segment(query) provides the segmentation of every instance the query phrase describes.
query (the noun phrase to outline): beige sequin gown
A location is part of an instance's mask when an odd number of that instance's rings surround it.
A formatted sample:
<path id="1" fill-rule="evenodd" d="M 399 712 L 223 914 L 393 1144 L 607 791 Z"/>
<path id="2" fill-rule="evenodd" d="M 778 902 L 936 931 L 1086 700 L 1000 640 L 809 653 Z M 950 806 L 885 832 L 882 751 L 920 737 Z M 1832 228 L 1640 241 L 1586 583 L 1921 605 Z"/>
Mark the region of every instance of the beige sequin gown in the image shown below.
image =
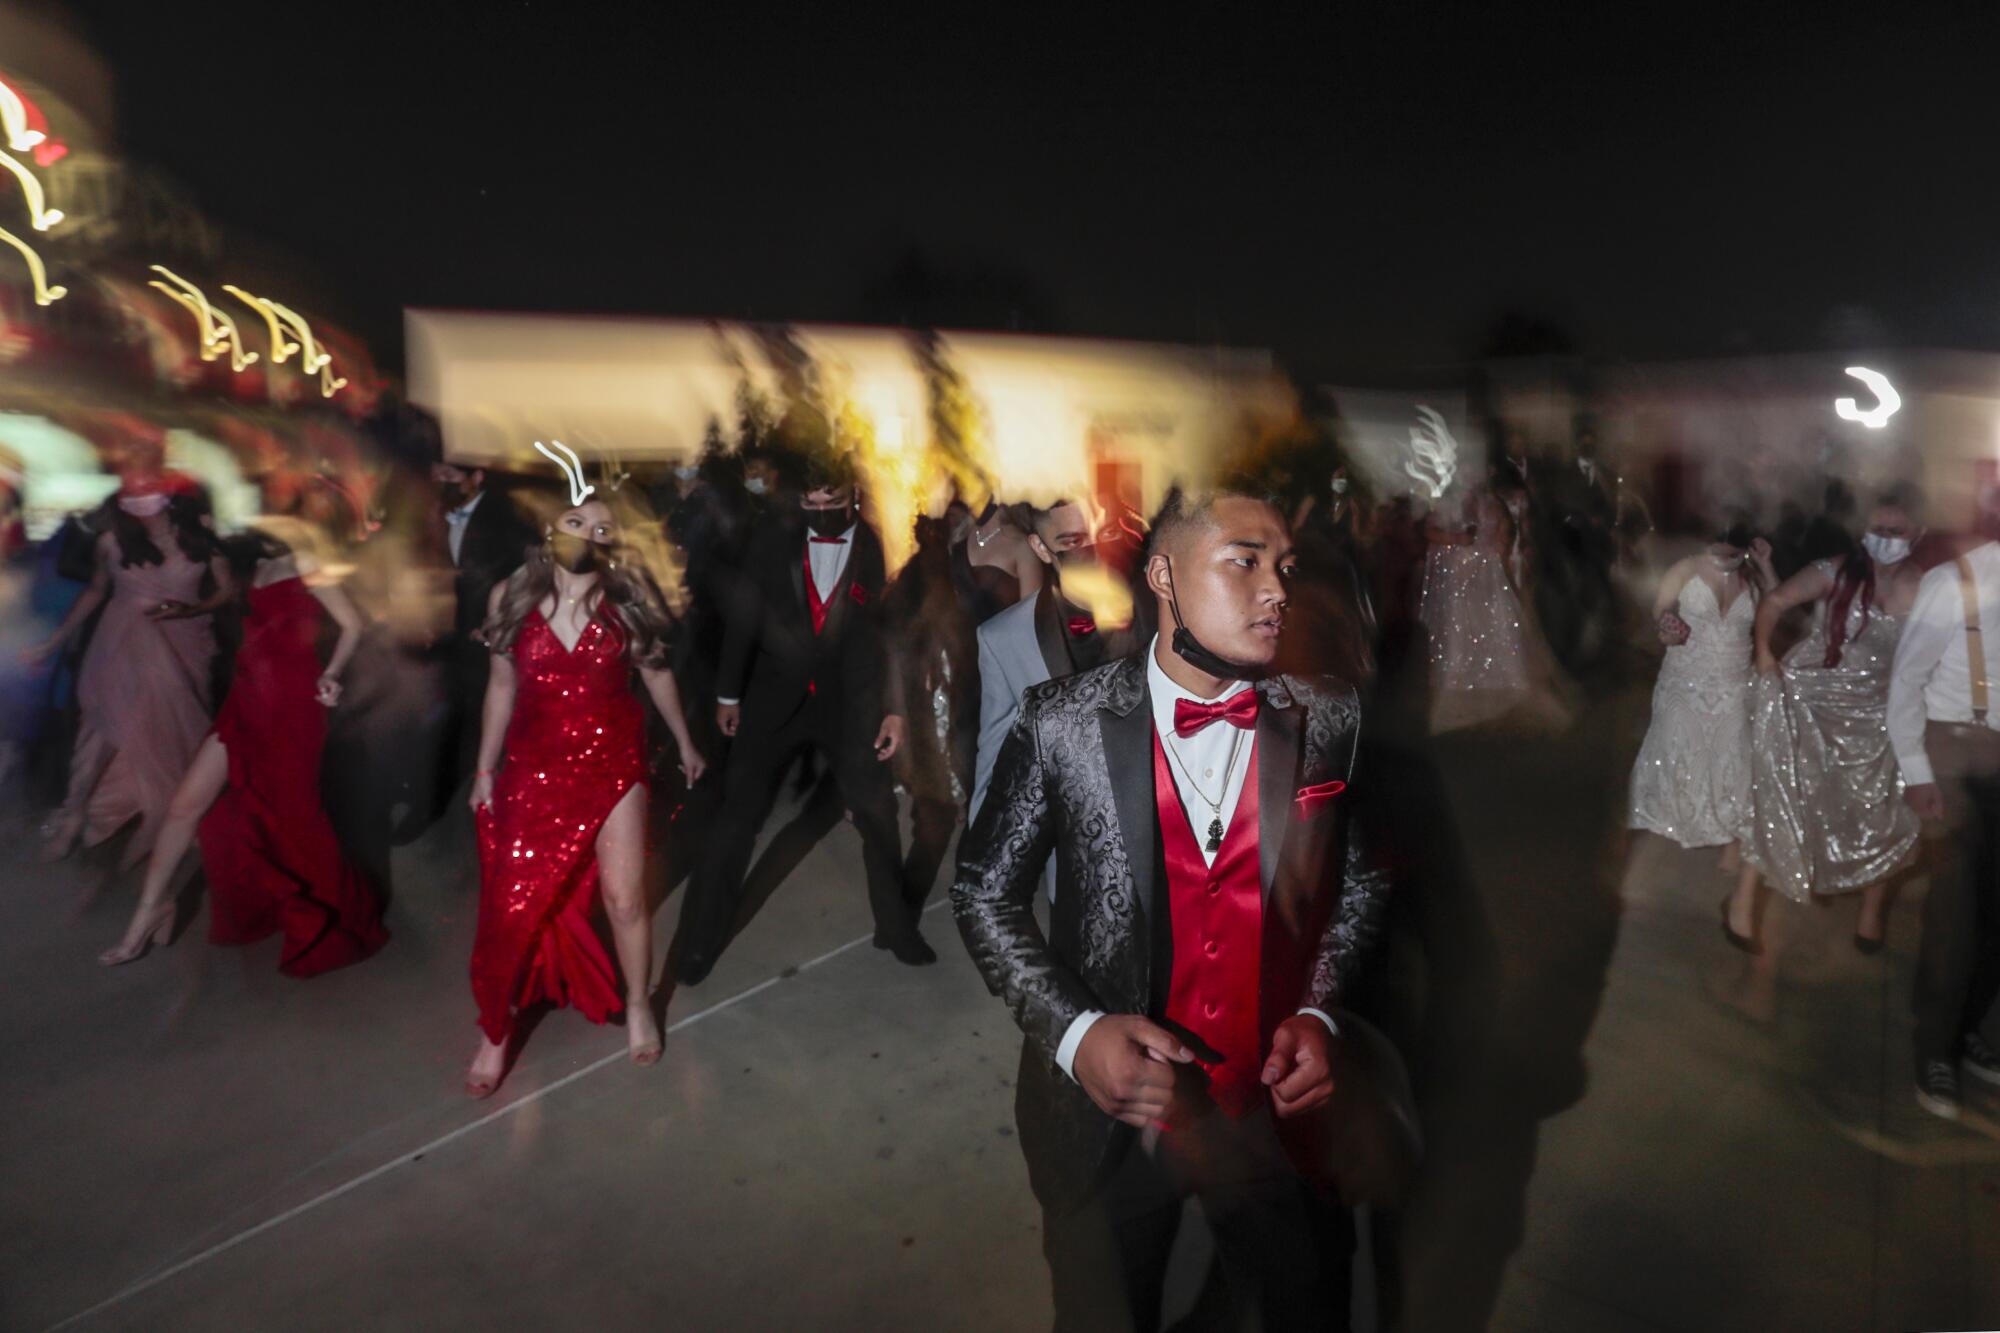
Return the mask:
<path id="1" fill-rule="evenodd" d="M 1691 630 L 1686 643 L 1667 647 L 1653 693 L 1652 718 L 1632 774 L 1628 827 L 1656 832 L 1684 847 L 1720 846 L 1736 840 L 1747 818 L 1751 767 L 1747 696 L 1751 673 L 1751 643 L 1756 599 L 1745 590 L 1723 612 L 1708 582 L 1692 577 L 1681 595 L 1678 614 Z"/>
<path id="2" fill-rule="evenodd" d="M 1864 612 L 1858 599 L 1847 611 L 1847 635 L 1838 665 L 1826 667 L 1828 602 L 1818 603 L 1811 632 L 1786 655 L 1781 674 L 1756 677 L 1750 688 L 1751 796 L 1743 842 L 1744 854 L 1772 886 L 1795 901 L 1858 890 L 1887 878 L 1914 859 L 1920 834 L 1916 816 L 1902 800 L 1903 784 L 1885 728 L 1890 672 L 1904 620 L 1872 607 Z"/>

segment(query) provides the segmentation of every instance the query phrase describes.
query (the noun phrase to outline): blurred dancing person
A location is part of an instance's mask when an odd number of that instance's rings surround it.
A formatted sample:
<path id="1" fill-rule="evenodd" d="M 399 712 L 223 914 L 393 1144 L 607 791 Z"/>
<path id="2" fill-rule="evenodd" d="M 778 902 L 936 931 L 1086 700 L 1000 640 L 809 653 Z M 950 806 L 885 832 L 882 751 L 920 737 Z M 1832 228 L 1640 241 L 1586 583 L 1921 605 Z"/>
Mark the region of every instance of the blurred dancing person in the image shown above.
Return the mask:
<path id="1" fill-rule="evenodd" d="M 444 552 L 452 569 L 454 612 L 452 634 L 440 647 L 444 657 L 446 692 L 436 797 L 440 809 L 463 780 L 479 738 L 479 719 L 470 711 L 484 698 L 491 655 L 479 639 L 493 589 L 517 571 L 534 539 L 534 530 L 524 519 L 510 496 L 491 483 L 486 469 L 441 462 L 432 466 L 432 477 L 442 508 Z"/>
<path id="2" fill-rule="evenodd" d="M 919 912 L 933 887 L 952 836 L 972 794 L 979 705 L 979 681 L 973 612 L 962 601 L 951 570 L 952 548 L 949 519 L 918 518 L 916 525 L 917 549 L 885 596 L 884 614 L 890 637 L 889 660 L 894 680 L 891 692 L 907 722 L 904 743 L 894 764 L 911 801 L 911 843 L 902 873 L 912 915 Z M 838 820 L 838 800 L 822 799 L 829 815 Z"/>
<path id="3" fill-rule="evenodd" d="M 233 596 L 229 572 L 215 541 L 206 494 L 181 474 L 152 471 L 128 475 L 105 507 L 93 578 L 49 640 L 27 654 L 33 665 L 53 657 L 103 609 L 81 667 L 78 690 L 81 717 L 65 802 L 44 828 L 43 856 L 56 859 L 77 845 L 95 846 L 135 819 L 138 825 L 125 849 L 123 865 L 136 865 L 149 853 L 177 788 L 208 728 L 215 638 L 210 616 Z M 212 583 L 212 593 L 203 597 L 204 579 Z"/>
<path id="4" fill-rule="evenodd" d="M 1749 812 L 1750 752 L 1747 697 L 1751 664 L 1751 640 L 1758 595 L 1776 582 L 1769 543 L 1752 536 L 1746 523 L 1734 522 L 1716 533 L 1704 552 L 1670 566 L 1656 595 L 1654 610 L 1660 640 L 1666 647 L 1653 694 L 1652 717 L 1632 773 L 1627 827 L 1652 831 L 1686 848 L 1724 846 L 1724 870 L 1738 869 L 1735 852 Z M 1730 930 L 1727 899 L 1723 903 L 1723 929 Z"/>
<path id="5" fill-rule="evenodd" d="M 1032 511 L 1030 543 L 1036 558 L 1048 568 L 1047 580 L 1037 592 L 991 618 L 978 629 L 980 700 L 974 786 L 970 810 L 975 819 L 985 798 L 1002 742 L 1011 731 L 1025 692 L 1034 685 L 1069 676 L 1127 652 L 1133 647 L 1127 631 L 1099 625 L 1091 612 L 1064 593 L 1064 570 L 1098 570 L 1089 515 L 1081 505 L 1061 499 L 1049 508 Z"/>
<path id="6" fill-rule="evenodd" d="M 1988 495 L 1980 519 L 1981 546 L 1924 574 L 1890 673 L 1888 732 L 1906 785 L 1905 800 L 1923 821 L 1932 873 L 1924 906 L 1914 1001 L 1917 1102 L 1928 1112 L 1952 1120 L 1960 1114 L 1961 1070 L 1989 1084 L 2000 1085 L 2000 1061 L 1982 1030 L 2000 993 L 2000 712 L 1993 707 L 1992 688 L 2000 679 L 2000 509 Z"/>
<path id="7" fill-rule="evenodd" d="M 281 972 L 303 978 L 364 959 L 386 942 L 376 890 L 346 857 L 321 802 L 320 777 L 328 711 L 340 701 L 342 675 L 361 637 L 362 616 L 337 584 L 319 579 L 311 561 L 263 533 L 245 539 L 254 556 L 247 595 L 249 611 L 228 697 L 173 797 L 148 864 L 141 896 L 121 943 L 98 956 L 105 966 L 131 962 L 171 936 L 175 912 L 171 880 L 198 827 L 211 911 L 211 941 L 220 944 L 247 944 L 282 931 Z M 329 617 L 339 628 L 337 641 L 323 668 L 317 653 L 318 632 Z"/>
<path id="8" fill-rule="evenodd" d="M 1312 1146 L 1358 1081 L 1336 1008 L 1373 951 L 1388 885 L 1363 862 L 1342 797 L 1358 733 L 1359 705 L 1352 687 L 1323 679 L 1266 674 L 1279 648 L 1292 555 L 1282 515 L 1262 500 L 1227 494 L 1172 503 L 1162 511 L 1145 574 L 1163 627 L 1143 652 L 1031 689 L 998 757 L 987 799 L 964 841 L 952 900 L 972 959 L 1026 1034 L 1015 1107 L 1031 1185 L 1041 1206 L 1058 1330 L 1154 1329 L 1184 1198 L 1199 1197 L 1244 1327 L 1347 1328 L 1351 1218 L 1323 1187 L 1324 1152 Z M 1048 932 L 1035 920 L 1033 890 L 1051 854 L 1060 880 Z"/>
<path id="9" fill-rule="evenodd" d="M 1458 515 L 1435 514 L 1427 526 L 1432 546 L 1426 559 L 1418 615 L 1428 637 L 1432 732 L 1439 733 L 1509 719 L 1532 727 L 1559 727 L 1567 721 L 1567 711 L 1558 697 L 1552 680 L 1552 660 L 1540 638 L 1519 581 L 1523 574 L 1520 531 L 1501 492 L 1526 493 L 1504 472 L 1494 482 L 1463 497 Z"/>
<path id="10" fill-rule="evenodd" d="M 1042 582 L 1042 567 L 1030 545 L 1029 520 L 1032 510 L 1026 505 L 1004 505 L 992 498 L 953 550 L 952 574 L 976 626 L 1038 591 Z"/>
<path id="11" fill-rule="evenodd" d="M 780 781 L 802 751 L 819 755 L 861 837 L 876 944 L 911 966 L 935 962 L 935 954 L 922 938 L 904 881 L 897 808 L 888 764 L 905 741 L 905 720 L 888 707 L 891 690 L 881 609 L 885 572 L 881 541 L 857 512 L 855 492 L 843 467 L 821 462 L 808 477 L 792 521 L 762 534 L 745 557 L 741 590 L 730 607 L 718 683 L 717 726 L 733 739 L 720 816 L 703 859 L 691 878 L 676 945 L 675 976 L 690 986 L 704 979 L 732 936 L 757 835 L 771 811 Z"/>
<path id="12" fill-rule="evenodd" d="M 651 1007 L 652 927 L 643 881 L 648 794 L 644 712 L 630 684 L 635 669 L 675 739 L 685 780 L 698 781 L 706 765 L 689 735 L 668 661 L 668 617 L 649 580 L 619 546 L 620 524 L 607 503 L 592 498 L 562 513 L 512 577 L 492 591 L 485 635 L 494 658 L 484 706 L 479 758 L 470 798 L 477 825 L 482 897 L 470 973 L 483 1037 L 464 1084 L 471 1097 L 490 1096 L 504 1075 L 518 1012 L 542 1000 L 570 1005 L 598 1024 L 624 1009 L 632 1059 L 643 1066 L 658 1061 L 663 1041 Z M 590 924 L 591 907 L 601 887 L 619 960 L 615 970 Z"/>
<path id="13" fill-rule="evenodd" d="M 1874 504 L 1862 542 L 1840 559 L 1816 559 L 1777 587 L 1757 608 L 1754 633 L 1756 677 L 1750 691 L 1751 800 L 1742 849 L 1744 865 L 1728 914 L 1733 939 L 1759 940 L 1759 883 L 1767 883 L 1793 902 L 1858 891 L 1862 893 L 1854 940 L 1864 954 L 1882 948 L 1888 885 L 1915 856 L 1919 820 L 1902 800 L 1902 781 L 1886 731 L 1889 679 L 1896 648 L 1924 572 L 1908 557 L 1921 532 L 1914 495 L 1901 491 L 1886 494 Z M 1779 622 L 1792 607 L 1814 606 L 1813 628 L 1779 662 L 1771 646 Z M 1773 973 L 1775 952 L 1766 941 L 1758 950 Z"/>

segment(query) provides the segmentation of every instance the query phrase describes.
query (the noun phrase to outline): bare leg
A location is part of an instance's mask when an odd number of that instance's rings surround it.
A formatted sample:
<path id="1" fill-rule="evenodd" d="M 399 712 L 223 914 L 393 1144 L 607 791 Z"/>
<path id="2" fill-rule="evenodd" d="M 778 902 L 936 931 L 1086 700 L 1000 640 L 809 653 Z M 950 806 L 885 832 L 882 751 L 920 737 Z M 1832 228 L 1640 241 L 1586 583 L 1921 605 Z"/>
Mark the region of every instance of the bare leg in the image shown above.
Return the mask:
<path id="1" fill-rule="evenodd" d="M 174 913 L 170 885 L 200 821 L 226 786 L 228 775 L 227 753 L 219 738 L 211 734 L 202 744 L 169 805 L 148 860 L 140 898 L 120 944 L 98 956 L 101 964 L 114 965 L 135 960 L 157 938 L 163 943 Z"/>
<path id="2" fill-rule="evenodd" d="M 1731 930 L 1739 935 L 1753 940 L 1757 937 L 1760 900 L 1760 876 L 1753 866 L 1745 863 L 1739 871 L 1737 885 L 1728 902 L 1728 922 Z"/>
<path id="3" fill-rule="evenodd" d="M 1886 935 L 1886 914 L 1892 894 L 1892 879 L 1885 879 L 1867 887 L 1862 894 L 1855 932 L 1856 941 L 1865 941 L 1872 945 L 1881 943 Z"/>
<path id="4" fill-rule="evenodd" d="M 1725 847 L 1718 864 L 1719 871 L 1725 875 L 1737 873 L 1741 865 L 1741 842 L 1733 841 Z"/>
<path id="5" fill-rule="evenodd" d="M 600 885 L 626 987 L 627 1034 L 635 1063 L 654 1064 L 662 1052 L 662 1039 L 651 1009 L 652 921 L 644 887 L 645 831 L 648 795 L 646 787 L 636 785 L 627 792 L 601 826 L 595 843 Z"/>

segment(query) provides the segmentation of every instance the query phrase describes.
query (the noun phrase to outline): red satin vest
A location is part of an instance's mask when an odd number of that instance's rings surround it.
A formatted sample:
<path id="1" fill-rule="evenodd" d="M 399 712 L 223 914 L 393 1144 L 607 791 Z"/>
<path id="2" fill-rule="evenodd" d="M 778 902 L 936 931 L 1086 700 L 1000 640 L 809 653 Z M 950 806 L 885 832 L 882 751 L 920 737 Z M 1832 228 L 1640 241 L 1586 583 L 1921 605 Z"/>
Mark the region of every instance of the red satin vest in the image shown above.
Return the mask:
<path id="1" fill-rule="evenodd" d="M 1249 765 L 1243 788 L 1213 865 L 1207 864 L 1182 806 L 1162 742 L 1154 732 L 1155 789 L 1168 893 L 1173 959 L 1165 1018 L 1197 1036 L 1223 1058 L 1216 1063 L 1196 1055 L 1210 1077 L 1210 1096 L 1227 1114 L 1241 1117 L 1263 1101 L 1260 996 L 1263 914 L 1257 813 L 1258 793 L 1254 740 L 1244 761 Z"/>
<path id="2" fill-rule="evenodd" d="M 804 570 L 804 584 L 813 632 L 816 637 L 822 632 L 828 615 L 828 603 L 820 597 L 814 581 L 810 560 L 811 547 L 809 538 L 802 555 Z"/>

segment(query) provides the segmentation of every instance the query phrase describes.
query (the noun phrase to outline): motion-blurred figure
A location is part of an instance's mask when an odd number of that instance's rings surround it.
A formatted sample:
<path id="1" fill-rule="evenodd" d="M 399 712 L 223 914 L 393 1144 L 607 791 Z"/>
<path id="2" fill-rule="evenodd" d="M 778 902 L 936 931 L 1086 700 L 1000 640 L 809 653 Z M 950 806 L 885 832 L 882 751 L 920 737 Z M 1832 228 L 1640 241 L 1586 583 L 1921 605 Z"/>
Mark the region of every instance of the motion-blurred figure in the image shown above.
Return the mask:
<path id="1" fill-rule="evenodd" d="M 255 532 L 245 540 L 254 553 L 247 596 L 250 610 L 229 691 L 212 730 L 173 795 L 148 864 L 139 903 L 120 943 L 98 957 L 106 966 L 131 962 L 171 937 L 176 911 L 171 881 L 198 828 L 211 912 L 210 938 L 217 944 L 247 944 L 283 931 L 282 972 L 308 977 L 364 959 L 386 942 L 377 891 L 346 857 L 321 803 L 320 778 L 328 711 L 340 702 L 342 675 L 360 640 L 363 619 L 337 583 L 315 579 L 317 568 L 272 537 Z M 339 627 L 338 639 L 323 669 L 316 650 L 319 630 L 328 617 Z"/>
<path id="2" fill-rule="evenodd" d="M 1424 569 L 1419 616 L 1428 640 L 1432 731 L 1438 733 L 1510 719 L 1537 728 L 1558 728 L 1567 721 L 1567 711 L 1555 691 L 1552 661 L 1518 583 L 1525 565 L 1519 526 L 1510 514 L 1503 493 L 1523 494 L 1504 471 L 1493 483 L 1464 496 L 1457 514 L 1434 513 L 1427 529 L 1433 544 Z"/>
<path id="3" fill-rule="evenodd" d="M 1725 847 L 1726 870 L 1735 871 L 1737 845 L 1748 812 L 1750 769 L 1747 699 L 1752 635 L 1758 596 L 1776 582 L 1768 543 L 1752 536 L 1746 522 L 1733 522 L 1715 533 L 1706 550 L 1670 566 L 1655 597 L 1655 614 L 1665 653 L 1653 692 L 1652 717 L 1632 772 L 1627 827 L 1652 831 L 1686 848 Z M 1726 899 L 1723 926 L 1729 931 Z"/>
<path id="4" fill-rule="evenodd" d="M 230 574 L 214 538 L 206 495 L 190 480 L 178 474 L 154 471 L 128 474 L 106 506 L 95 549 L 96 573 L 50 639 L 27 654 L 34 664 L 51 659 L 102 610 L 79 677 L 80 726 L 72 757 L 67 798 L 45 827 L 44 856 L 52 859 L 107 839 L 135 818 L 139 823 L 122 856 L 124 865 L 135 865 L 149 853 L 172 798 L 208 728 L 215 638 L 211 615 L 234 596 Z"/>
<path id="5" fill-rule="evenodd" d="M 2000 993 L 2000 712 L 1993 708 L 1992 690 L 2000 672 L 2000 496 L 1983 498 L 1979 524 L 1982 545 L 1924 575 L 1898 647 L 1890 679 L 1888 718 L 1890 737 L 1906 786 L 1905 799 L 1922 821 L 1931 856 L 1930 890 L 1923 907 L 1923 926 L 1914 997 L 1917 1102 L 1936 1116 L 1956 1120 L 1960 1110 L 1961 1070 L 1989 1084 L 2000 1085 L 2000 1063 L 1982 1030 Z"/>
<path id="6" fill-rule="evenodd" d="M 486 469 L 439 462 L 431 470 L 442 511 L 444 553 L 453 572 L 455 611 L 451 636 L 439 646 L 445 659 L 447 687 L 435 798 L 439 809 L 463 781 L 478 740 L 478 707 L 485 694 L 490 654 L 478 639 L 492 590 L 517 571 L 536 536 L 507 494 L 491 483 Z"/>

